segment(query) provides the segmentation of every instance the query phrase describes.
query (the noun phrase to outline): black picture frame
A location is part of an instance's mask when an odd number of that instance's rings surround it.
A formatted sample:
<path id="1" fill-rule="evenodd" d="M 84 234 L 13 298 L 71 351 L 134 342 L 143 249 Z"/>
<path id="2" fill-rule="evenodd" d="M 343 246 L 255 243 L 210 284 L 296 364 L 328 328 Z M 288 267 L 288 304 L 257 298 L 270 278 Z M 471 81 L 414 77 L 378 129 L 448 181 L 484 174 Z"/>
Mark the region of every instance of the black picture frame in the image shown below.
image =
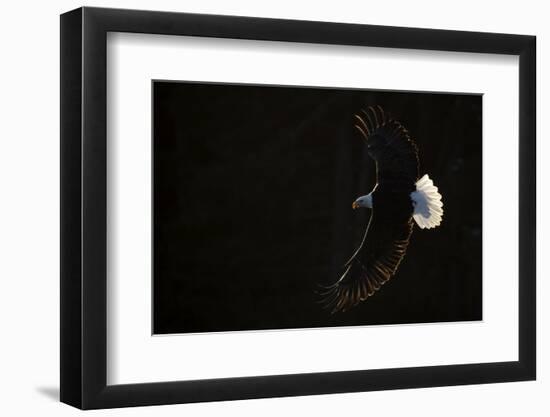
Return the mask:
<path id="1" fill-rule="evenodd" d="M 273 19 L 96 8 L 83 7 L 61 15 L 61 353 L 61 401 L 82 409 L 89 409 L 335 393 L 533 380 L 536 376 L 536 132 L 536 38 L 531 36 Z M 106 41 L 108 32 L 122 32 L 278 41 L 515 55 L 519 56 L 519 331 L 519 361 L 334 372 L 115 385 L 107 385 L 106 245 L 107 241 L 106 204 L 107 186 L 106 163 L 107 157 L 106 134 Z"/>

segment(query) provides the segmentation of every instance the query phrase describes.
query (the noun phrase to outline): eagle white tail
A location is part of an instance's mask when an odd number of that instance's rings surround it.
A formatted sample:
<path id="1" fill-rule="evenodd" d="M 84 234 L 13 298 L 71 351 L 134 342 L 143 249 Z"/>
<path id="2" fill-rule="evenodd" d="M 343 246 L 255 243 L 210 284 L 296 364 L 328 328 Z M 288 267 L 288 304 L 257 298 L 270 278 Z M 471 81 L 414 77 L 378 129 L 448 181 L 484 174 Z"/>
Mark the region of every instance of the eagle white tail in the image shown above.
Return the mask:
<path id="1" fill-rule="evenodd" d="M 416 190 L 410 194 L 414 207 L 413 218 L 421 229 L 428 228 L 426 229 L 434 228 L 440 225 L 443 215 L 443 208 L 442 197 L 437 188 L 426 173 L 421 179 L 416 182 Z"/>

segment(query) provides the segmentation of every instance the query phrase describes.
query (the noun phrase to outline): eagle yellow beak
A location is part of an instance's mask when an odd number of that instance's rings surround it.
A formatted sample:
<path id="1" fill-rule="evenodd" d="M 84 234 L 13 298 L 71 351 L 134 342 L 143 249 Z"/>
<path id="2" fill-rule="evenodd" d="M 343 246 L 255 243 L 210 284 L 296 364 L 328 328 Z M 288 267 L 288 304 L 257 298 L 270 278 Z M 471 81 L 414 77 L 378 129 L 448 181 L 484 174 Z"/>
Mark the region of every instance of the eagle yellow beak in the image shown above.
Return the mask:
<path id="1" fill-rule="evenodd" d="M 352 205 L 352 209 L 356 209 L 360 207 L 358 202 L 356 201 L 354 201 Z"/>

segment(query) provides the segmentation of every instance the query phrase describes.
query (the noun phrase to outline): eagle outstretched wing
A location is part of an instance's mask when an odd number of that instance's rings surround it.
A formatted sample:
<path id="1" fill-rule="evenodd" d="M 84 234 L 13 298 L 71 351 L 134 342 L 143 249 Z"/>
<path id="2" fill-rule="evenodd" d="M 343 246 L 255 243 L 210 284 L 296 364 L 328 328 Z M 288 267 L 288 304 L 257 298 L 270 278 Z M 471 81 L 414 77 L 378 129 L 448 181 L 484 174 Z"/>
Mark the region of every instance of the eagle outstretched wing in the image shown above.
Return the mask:
<path id="1" fill-rule="evenodd" d="M 380 106 L 368 108 L 355 116 L 357 121 L 356 127 L 366 140 L 369 156 L 376 162 L 377 174 L 377 185 L 373 194 L 373 208 L 368 226 L 360 246 L 346 264 L 341 278 L 322 292 L 324 297 L 323 302 L 332 312 L 345 311 L 372 295 L 395 274 L 406 252 L 413 227 L 413 208 L 410 195 L 415 189 L 419 174 L 417 148 L 404 127 L 398 122 L 386 116 Z"/>
<path id="2" fill-rule="evenodd" d="M 366 140 L 368 154 L 376 162 L 377 182 L 379 187 L 385 185 L 410 187 L 414 192 L 415 184 L 419 177 L 419 164 L 417 147 L 406 129 L 397 120 L 387 117 L 381 106 L 375 107 L 369 107 L 365 110 L 361 110 L 360 114 L 355 115 L 356 122 L 355 127 Z"/>

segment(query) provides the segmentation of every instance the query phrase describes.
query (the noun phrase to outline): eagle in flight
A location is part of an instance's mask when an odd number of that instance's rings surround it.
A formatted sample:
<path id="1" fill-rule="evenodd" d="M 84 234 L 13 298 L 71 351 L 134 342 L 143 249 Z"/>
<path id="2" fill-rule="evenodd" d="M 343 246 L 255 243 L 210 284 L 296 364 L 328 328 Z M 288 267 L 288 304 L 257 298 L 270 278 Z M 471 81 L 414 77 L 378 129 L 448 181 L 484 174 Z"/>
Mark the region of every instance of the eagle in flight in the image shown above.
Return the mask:
<path id="1" fill-rule="evenodd" d="M 352 205 L 352 209 L 367 208 L 371 211 L 370 220 L 360 246 L 345 264 L 343 273 L 339 280 L 322 290 L 323 303 L 333 313 L 350 309 L 374 294 L 395 274 L 406 252 L 415 222 L 422 229 L 429 229 L 439 226 L 442 220 L 443 208 L 442 197 L 427 174 L 419 178 L 419 168 L 418 149 L 408 132 L 399 122 L 387 116 L 380 106 L 366 108 L 355 115 L 355 127 L 366 142 L 367 152 L 376 163 L 377 183 L 369 194 L 357 198 Z"/>

